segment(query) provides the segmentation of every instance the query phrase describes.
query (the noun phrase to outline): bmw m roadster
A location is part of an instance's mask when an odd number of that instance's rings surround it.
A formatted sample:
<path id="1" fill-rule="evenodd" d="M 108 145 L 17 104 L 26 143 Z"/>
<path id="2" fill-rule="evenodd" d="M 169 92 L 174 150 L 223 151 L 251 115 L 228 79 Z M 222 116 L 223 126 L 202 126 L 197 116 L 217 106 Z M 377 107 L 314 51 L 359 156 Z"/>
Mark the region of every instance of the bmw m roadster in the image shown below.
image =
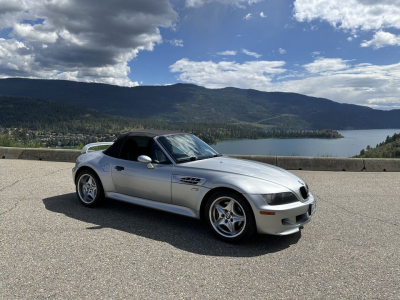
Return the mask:
<path id="1" fill-rule="evenodd" d="M 122 135 L 113 143 L 96 143 L 85 145 L 72 170 L 72 175 L 76 188 L 77 197 L 84 206 L 91 207 L 97 206 L 106 198 L 114 199 L 199 219 L 204 220 L 215 235 L 222 240 L 228 242 L 237 242 L 242 241 L 256 233 L 279 235 L 286 235 L 298 232 L 300 227 L 310 221 L 316 207 L 316 202 L 307 185 L 304 181 L 289 172 L 274 166 L 257 162 L 225 157 L 194 135 L 185 133 L 156 130 L 132 131 Z M 94 146 L 109 146 L 105 151 L 90 151 Z"/>

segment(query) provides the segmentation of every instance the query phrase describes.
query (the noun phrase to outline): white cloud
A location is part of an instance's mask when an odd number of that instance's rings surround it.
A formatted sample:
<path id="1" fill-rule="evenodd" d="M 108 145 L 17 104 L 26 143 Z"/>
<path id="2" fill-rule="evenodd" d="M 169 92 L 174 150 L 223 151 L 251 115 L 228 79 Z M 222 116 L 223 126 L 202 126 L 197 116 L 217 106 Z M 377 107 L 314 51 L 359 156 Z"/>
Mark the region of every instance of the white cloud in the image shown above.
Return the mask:
<path id="1" fill-rule="evenodd" d="M 299 22 L 318 20 L 328 21 L 332 26 L 347 30 L 379 30 L 388 27 L 392 27 L 400 29 L 400 0 L 349 0 L 343 1 L 321 0 L 295 0 L 294 5 L 294 16 Z"/>
<path id="2" fill-rule="evenodd" d="M 278 51 L 280 54 L 284 54 L 288 51 L 282 48 L 279 48 Z"/>
<path id="3" fill-rule="evenodd" d="M 260 17 L 263 18 L 267 18 L 267 14 L 266 16 L 263 12 L 260 12 Z"/>
<path id="4" fill-rule="evenodd" d="M 255 57 L 256 58 L 260 58 L 262 55 L 255 52 L 250 51 L 246 49 L 242 49 L 242 53 L 246 54 L 246 55 Z"/>
<path id="5" fill-rule="evenodd" d="M 272 91 L 295 92 L 312 96 L 327 98 L 338 102 L 359 104 L 382 109 L 387 109 L 400 107 L 400 64 L 384 65 L 360 64 L 352 65 L 347 61 L 337 58 L 331 59 L 317 59 L 312 63 L 304 65 L 305 71 L 301 74 L 285 69 L 285 61 L 257 61 L 241 63 L 225 61 L 221 62 L 203 61 L 199 62 L 182 59 L 170 66 L 170 72 L 179 73 L 178 79 L 184 82 L 192 83 L 212 88 L 234 87 L 243 88 L 251 88 L 263 91 Z"/>
<path id="6" fill-rule="evenodd" d="M 352 37 L 348 37 L 347 40 L 348 41 L 350 42 L 354 39 Z"/>
<path id="7" fill-rule="evenodd" d="M 19 22 L 23 20 L 28 20 L 35 19 L 27 10 L 28 6 L 24 3 L 27 1 L 4 0 L 0 0 L 0 30 L 6 28 L 11 27 L 10 24 L 14 24 Z"/>
<path id="8" fill-rule="evenodd" d="M 152 51 L 155 45 L 163 41 L 158 27 L 172 27 L 174 22 L 177 18 L 177 14 L 168 0 L 113 1 L 103 0 L 96 1 L 96 5 L 86 1 L 72 0 L 18 0 L 14 1 L 0 0 L 0 29 L 5 28 L 12 30 L 10 35 L 5 39 L 0 40 L 1 53 L 0 66 L 0 77 L 60 78 L 82 81 L 100 82 L 130 86 L 135 86 L 138 82 L 132 82 L 128 77 L 130 70 L 127 64 L 143 50 Z M 17 48 L 18 43 L 22 43 L 25 47 Z M 31 20 L 30 25 L 22 21 Z"/>
<path id="9" fill-rule="evenodd" d="M 243 19 L 246 20 L 250 20 L 252 18 L 252 14 L 250 13 L 248 13 L 248 15 L 247 13 Z"/>
<path id="10" fill-rule="evenodd" d="M 218 52 L 217 55 L 229 56 L 233 56 L 237 54 L 237 51 L 227 50 L 228 51 Z"/>
<path id="11" fill-rule="evenodd" d="M 372 39 L 368 41 L 364 40 L 361 44 L 361 47 L 373 47 L 376 49 L 381 48 L 387 46 L 400 46 L 400 35 L 396 36 L 397 35 L 388 32 L 380 31 L 376 33 L 375 33 Z"/>
<path id="12" fill-rule="evenodd" d="M 180 40 L 176 39 L 172 39 L 174 40 L 168 40 L 169 43 L 174 46 L 178 47 L 182 47 L 184 46 L 183 41 L 184 40 L 178 39 Z"/>
<path id="13" fill-rule="evenodd" d="M 323 52 L 321 51 L 315 51 L 311 53 L 311 57 L 312 55 L 313 57 L 321 55 Z"/>
<path id="14" fill-rule="evenodd" d="M 241 8 L 245 8 L 247 4 L 248 5 L 251 5 L 255 3 L 261 2 L 264 0 L 186 0 L 186 6 L 189 7 L 200 7 L 206 4 L 214 2 L 218 2 L 223 4 L 226 5 L 232 5 Z"/>
<path id="15" fill-rule="evenodd" d="M 29 24 L 15 24 L 13 28 L 13 30 L 12 34 L 16 35 L 28 41 L 36 41 L 45 43 L 49 43 L 53 44 L 57 41 L 58 37 L 57 33 L 53 30 L 47 30 L 44 28 L 46 27 L 41 24 L 33 25 L 33 26 Z"/>
<path id="16" fill-rule="evenodd" d="M 317 73 L 335 71 L 341 70 L 349 68 L 349 65 L 346 64 L 347 61 L 337 58 L 317 58 L 314 62 L 307 64 L 303 65 L 303 66 L 308 72 L 313 73 Z"/>
<path id="17" fill-rule="evenodd" d="M 170 72 L 179 73 L 178 79 L 185 82 L 189 82 L 212 88 L 217 88 L 231 86 L 242 88 L 249 88 L 262 89 L 267 85 L 271 85 L 270 81 L 274 74 L 278 74 L 286 71 L 282 68 L 286 62 L 278 61 L 258 61 L 246 62 L 242 64 L 234 62 L 226 62 L 224 61 L 217 63 L 211 61 L 195 62 L 184 58 L 170 66 Z"/>

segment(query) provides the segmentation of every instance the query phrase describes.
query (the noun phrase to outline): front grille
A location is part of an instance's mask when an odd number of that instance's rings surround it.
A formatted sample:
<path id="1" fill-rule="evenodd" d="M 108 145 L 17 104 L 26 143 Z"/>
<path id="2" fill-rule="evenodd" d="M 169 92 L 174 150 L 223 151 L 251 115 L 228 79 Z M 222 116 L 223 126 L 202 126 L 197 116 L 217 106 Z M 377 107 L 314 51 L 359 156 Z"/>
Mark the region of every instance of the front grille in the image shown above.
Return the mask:
<path id="1" fill-rule="evenodd" d="M 301 197 L 302 195 L 303 199 L 307 199 L 308 198 L 308 194 L 307 190 L 303 185 L 300 189 Z"/>

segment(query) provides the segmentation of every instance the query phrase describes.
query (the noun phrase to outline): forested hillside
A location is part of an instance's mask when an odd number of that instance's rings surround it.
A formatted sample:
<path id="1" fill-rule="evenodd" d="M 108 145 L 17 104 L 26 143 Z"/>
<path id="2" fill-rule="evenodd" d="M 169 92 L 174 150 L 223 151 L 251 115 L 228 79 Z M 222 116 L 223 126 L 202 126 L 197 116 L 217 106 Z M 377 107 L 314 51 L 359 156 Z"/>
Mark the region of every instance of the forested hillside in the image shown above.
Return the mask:
<path id="1" fill-rule="evenodd" d="M 109 115 L 104 114 L 92 109 L 87 109 L 56 101 L 8 96 L 0 96 L 0 132 L 3 136 L 3 146 L 7 143 L 4 135 L 12 134 L 19 141 L 30 140 L 41 140 L 45 146 L 74 146 L 80 143 L 85 143 L 99 141 L 112 140 L 122 132 L 138 129 L 168 129 L 193 133 L 209 143 L 214 143 L 221 140 L 230 139 L 253 139 L 273 137 L 287 138 L 292 137 L 303 138 L 307 137 L 322 138 L 337 138 L 342 137 L 335 131 L 330 130 L 312 131 L 288 131 L 278 130 L 266 131 L 260 128 L 249 125 L 214 123 L 189 123 L 171 124 L 166 122 Z"/>
<path id="2" fill-rule="evenodd" d="M 101 84 L 54 80 L 14 79 L 0 79 L 0 94 L 47 99 L 96 110 L 101 113 L 151 120 L 161 121 L 165 123 L 210 123 L 247 123 L 270 129 L 351 129 L 400 128 L 400 110 L 381 111 L 361 106 L 337 103 L 329 100 L 291 93 L 265 92 L 233 88 L 211 89 L 188 84 L 177 84 L 169 86 L 142 86 L 131 88 Z"/>
<path id="3" fill-rule="evenodd" d="M 356 157 L 369 158 L 400 158 L 400 133 L 396 134 L 392 135 L 394 136 L 387 136 L 386 140 L 378 144 L 373 149 L 370 145 L 369 147 L 368 145 L 366 149 L 361 150 L 360 155 Z"/>

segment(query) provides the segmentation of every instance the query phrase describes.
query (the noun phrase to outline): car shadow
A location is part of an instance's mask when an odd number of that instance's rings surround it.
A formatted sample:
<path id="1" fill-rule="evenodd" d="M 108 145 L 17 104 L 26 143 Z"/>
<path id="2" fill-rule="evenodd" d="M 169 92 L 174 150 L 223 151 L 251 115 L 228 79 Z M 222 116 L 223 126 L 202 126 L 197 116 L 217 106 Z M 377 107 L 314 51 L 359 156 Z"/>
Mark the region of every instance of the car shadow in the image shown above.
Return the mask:
<path id="1" fill-rule="evenodd" d="M 100 230 L 103 228 L 111 228 L 151 239 L 168 243 L 182 250 L 202 255 L 215 256 L 244 257 L 253 257 L 276 252 L 289 248 L 293 244 L 297 243 L 301 236 L 301 232 L 286 236 L 255 235 L 244 243 L 234 245 L 222 242 L 215 237 L 203 222 L 198 220 L 182 216 L 172 214 L 148 208 L 111 200 L 107 200 L 105 204 L 95 209 L 87 208 L 81 205 L 76 197 L 76 193 L 71 193 L 43 199 L 43 202 L 47 210 L 57 213 L 63 214 L 71 218 L 88 223 L 97 225 L 86 228 L 89 230 Z"/>

